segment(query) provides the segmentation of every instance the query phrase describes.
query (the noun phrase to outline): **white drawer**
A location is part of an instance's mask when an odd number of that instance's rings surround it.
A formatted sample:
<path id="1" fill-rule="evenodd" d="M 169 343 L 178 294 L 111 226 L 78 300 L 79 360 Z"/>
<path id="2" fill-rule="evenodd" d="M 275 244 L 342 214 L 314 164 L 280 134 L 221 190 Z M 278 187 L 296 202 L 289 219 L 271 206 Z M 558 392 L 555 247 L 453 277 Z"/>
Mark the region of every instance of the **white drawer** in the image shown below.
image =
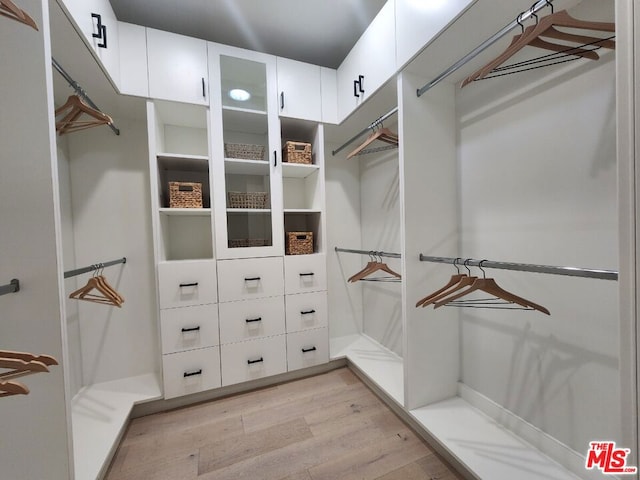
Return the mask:
<path id="1" fill-rule="evenodd" d="M 327 292 L 316 292 L 310 293 L 291 295 L 285 295 L 286 317 L 286 328 L 287 332 L 294 332 L 323 327 L 327 326 Z"/>
<path id="2" fill-rule="evenodd" d="M 212 346 L 219 344 L 218 314 L 217 304 L 194 306 L 161 310 L 160 314 L 161 322 L 162 352 L 166 354 Z"/>
<path id="3" fill-rule="evenodd" d="M 163 355 L 164 398 L 168 399 L 216 388 L 221 386 L 220 365 L 220 346 L 206 348 L 178 353 Z"/>
<path id="4" fill-rule="evenodd" d="M 220 339 L 223 344 L 232 343 L 278 335 L 285 333 L 285 319 L 284 296 L 225 303 L 220 304 Z"/>
<path id="5" fill-rule="evenodd" d="M 194 305 L 217 303 L 217 291 L 216 264 L 214 260 L 196 261 L 164 262 L 158 264 L 159 290 L 159 300 L 161 309 Z"/>
<path id="6" fill-rule="evenodd" d="M 329 359 L 328 342 L 328 330 L 326 327 L 317 329 L 287 334 L 287 351 L 288 371 L 309 367 L 320 364 L 328 363 Z"/>
<path id="7" fill-rule="evenodd" d="M 285 294 L 291 294 L 326 290 L 326 258 L 324 254 L 315 254 L 313 255 L 299 255 L 285 256 L 284 260 L 285 278 Z"/>
<path id="8" fill-rule="evenodd" d="M 287 368 L 286 343 L 286 334 L 278 336 L 232 344 L 221 345 L 222 369 L 222 385 L 229 385 L 286 372 Z"/>
<path id="9" fill-rule="evenodd" d="M 220 293 L 219 297 L 221 302 L 225 302 L 283 295 L 284 289 L 282 257 L 272 257 L 268 258 L 259 258 L 226 260 L 218 261 L 218 272 Z"/>

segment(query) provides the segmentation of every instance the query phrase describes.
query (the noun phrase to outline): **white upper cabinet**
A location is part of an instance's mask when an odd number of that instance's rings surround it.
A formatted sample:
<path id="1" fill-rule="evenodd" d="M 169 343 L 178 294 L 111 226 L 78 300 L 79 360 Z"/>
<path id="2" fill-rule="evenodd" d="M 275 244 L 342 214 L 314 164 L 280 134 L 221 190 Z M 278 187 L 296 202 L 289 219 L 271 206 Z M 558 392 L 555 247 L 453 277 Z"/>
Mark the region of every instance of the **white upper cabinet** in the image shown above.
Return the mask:
<path id="1" fill-rule="evenodd" d="M 322 112 L 322 123 L 339 124 L 338 111 L 337 88 L 337 70 L 325 67 L 321 67 L 321 90 Z"/>
<path id="2" fill-rule="evenodd" d="M 395 33 L 396 24 L 395 19 L 395 0 L 388 0 L 340 66 L 337 73 L 338 103 L 338 111 L 340 122 L 344 119 L 371 96 L 388 80 L 397 72 Z"/>
<path id="3" fill-rule="evenodd" d="M 149 97 L 149 91 L 147 65 L 147 56 L 146 31 L 145 27 L 122 22 L 118 22 L 119 37 L 120 43 L 120 52 L 119 56 L 120 64 L 120 80 L 119 89 L 122 94 L 144 97 Z"/>
<path id="4" fill-rule="evenodd" d="M 278 57 L 277 62 L 277 78 L 279 110 L 279 116 L 321 122 L 322 120 L 321 81 L 321 68 L 315 65 Z"/>
<path id="5" fill-rule="evenodd" d="M 207 41 L 153 29 L 147 28 L 148 77 L 149 81 L 149 96 L 154 99 L 160 99 L 205 105 L 209 104 L 208 70 L 207 63 Z"/>
<path id="6" fill-rule="evenodd" d="M 73 21 L 82 33 L 86 41 L 91 47 L 100 61 L 104 69 L 115 85 L 119 85 L 120 77 L 119 46 L 119 40 L 118 23 L 114 12 L 108 0 L 64 0 L 64 5 L 72 17 Z"/>
<path id="7" fill-rule="evenodd" d="M 404 66 L 460 14 L 476 0 L 452 0 L 435 2 L 410 0 L 395 0 L 396 6 L 396 24 L 397 64 L 399 69 Z"/>

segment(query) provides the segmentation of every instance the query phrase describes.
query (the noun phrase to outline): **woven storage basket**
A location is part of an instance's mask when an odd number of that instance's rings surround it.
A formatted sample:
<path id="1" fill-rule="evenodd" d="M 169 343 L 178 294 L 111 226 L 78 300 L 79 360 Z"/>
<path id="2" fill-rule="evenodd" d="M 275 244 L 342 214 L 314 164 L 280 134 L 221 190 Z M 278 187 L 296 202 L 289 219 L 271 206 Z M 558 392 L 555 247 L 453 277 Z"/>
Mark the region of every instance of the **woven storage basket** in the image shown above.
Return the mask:
<path id="1" fill-rule="evenodd" d="M 202 191 L 202 183 L 184 182 L 169 182 L 169 186 L 170 208 L 203 208 Z"/>
<path id="2" fill-rule="evenodd" d="M 253 247 L 264 246 L 266 245 L 266 239 L 229 239 L 229 248 Z"/>
<path id="3" fill-rule="evenodd" d="M 313 232 L 286 232 L 286 242 L 285 253 L 288 255 L 296 255 L 313 254 Z"/>
<path id="4" fill-rule="evenodd" d="M 261 145 L 241 144 L 225 143 L 225 158 L 252 160 L 264 160 L 265 147 Z"/>
<path id="5" fill-rule="evenodd" d="M 268 194 L 265 192 L 238 192 L 230 191 L 228 194 L 228 208 L 239 208 L 262 209 L 266 208 L 268 200 Z"/>
<path id="6" fill-rule="evenodd" d="M 312 145 L 309 143 L 287 141 L 283 149 L 283 161 L 288 163 L 311 164 L 312 162 Z"/>

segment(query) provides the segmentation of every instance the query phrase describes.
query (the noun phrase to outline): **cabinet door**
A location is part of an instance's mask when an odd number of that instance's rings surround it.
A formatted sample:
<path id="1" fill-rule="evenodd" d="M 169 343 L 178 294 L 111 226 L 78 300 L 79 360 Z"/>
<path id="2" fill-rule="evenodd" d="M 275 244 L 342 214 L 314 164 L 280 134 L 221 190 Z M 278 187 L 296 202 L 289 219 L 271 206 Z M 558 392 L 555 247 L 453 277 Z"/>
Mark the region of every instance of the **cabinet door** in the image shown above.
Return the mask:
<path id="1" fill-rule="evenodd" d="M 120 78 L 119 89 L 121 94 L 132 95 L 144 97 L 149 97 L 149 92 L 147 62 L 146 29 L 141 26 L 122 22 L 118 22 L 119 42 Z"/>
<path id="2" fill-rule="evenodd" d="M 151 98 L 158 99 L 172 100 L 182 102 L 207 105 L 209 103 L 208 92 L 207 41 L 147 28 L 147 37 L 148 68 L 149 82 L 149 94 Z"/>
<path id="3" fill-rule="evenodd" d="M 337 86 L 337 70 L 325 67 L 321 67 L 321 90 L 322 112 L 322 123 L 339 124 L 338 111 Z"/>
<path id="4" fill-rule="evenodd" d="M 322 122 L 321 81 L 321 70 L 319 66 L 278 57 L 277 62 L 277 79 L 279 106 L 279 116 Z"/>
<path id="5" fill-rule="evenodd" d="M 210 77 L 212 82 L 212 106 L 211 110 L 213 175 L 217 257 L 223 259 L 274 256 L 282 256 L 284 239 L 283 226 L 282 165 L 280 142 L 280 124 L 278 116 L 276 76 L 276 60 L 273 56 L 215 44 L 209 44 Z"/>
<path id="6" fill-rule="evenodd" d="M 370 97 L 388 80 L 396 73 L 395 28 L 395 0 L 389 0 L 380 11 L 340 66 L 337 73 L 339 119 L 343 120 Z"/>

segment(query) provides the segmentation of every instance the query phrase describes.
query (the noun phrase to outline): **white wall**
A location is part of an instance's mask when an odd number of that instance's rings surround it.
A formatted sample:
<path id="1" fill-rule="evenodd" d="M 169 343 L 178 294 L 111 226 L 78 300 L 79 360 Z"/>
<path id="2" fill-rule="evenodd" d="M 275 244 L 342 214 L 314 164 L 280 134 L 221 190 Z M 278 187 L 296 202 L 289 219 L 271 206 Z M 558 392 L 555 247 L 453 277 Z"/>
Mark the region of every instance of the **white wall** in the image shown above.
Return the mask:
<path id="1" fill-rule="evenodd" d="M 30 389 L 30 394 L 0 398 L 0 462 L 3 479 L 67 479 L 71 476 L 69 424 L 70 413 L 65 402 L 65 370 L 69 368 L 64 354 L 65 330 L 60 271 L 61 249 L 60 217 L 57 187 L 54 114 L 53 110 L 48 11 L 47 1 L 22 0 L 19 5 L 32 16 L 39 27 L 39 32 L 5 17 L 0 17 L 0 85 L 0 107 L 3 113 L 0 117 L 0 266 L 0 284 L 8 283 L 11 278 L 19 278 L 22 291 L 0 297 L 0 348 L 10 350 L 52 355 L 58 359 L 61 365 L 51 367 L 50 372 L 31 375 L 18 379 Z"/>
<path id="2" fill-rule="evenodd" d="M 530 263 L 577 266 L 618 270 L 615 101 L 615 62 L 603 61 L 544 84 L 478 117 L 468 116 L 459 134 L 462 255 L 475 258 Z M 590 440 L 601 438 L 620 440 L 618 295 L 617 282 L 488 270 L 502 287 L 549 308 L 552 316 L 531 312 L 463 309 L 461 342 L 463 382 L 584 455 Z"/>
<path id="3" fill-rule="evenodd" d="M 82 359 L 83 386 L 158 371 L 159 360 L 154 269 L 148 172 L 148 149 L 145 123 L 119 118 L 118 123 L 121 133 L 118 137 L 105 126 L 68 134 L 73 226 L 76 265 L 69 267 L 65 260 L 65 268 L 78 268 L 123 257 L 127 258 L 127 264 L 109 267 L 103 272 L 108 281 L 126 299 L 121 308 L 87 302 L 77 301 Z M 91 274 L 77 276 L 78 285 L 83 286 Z"/>

